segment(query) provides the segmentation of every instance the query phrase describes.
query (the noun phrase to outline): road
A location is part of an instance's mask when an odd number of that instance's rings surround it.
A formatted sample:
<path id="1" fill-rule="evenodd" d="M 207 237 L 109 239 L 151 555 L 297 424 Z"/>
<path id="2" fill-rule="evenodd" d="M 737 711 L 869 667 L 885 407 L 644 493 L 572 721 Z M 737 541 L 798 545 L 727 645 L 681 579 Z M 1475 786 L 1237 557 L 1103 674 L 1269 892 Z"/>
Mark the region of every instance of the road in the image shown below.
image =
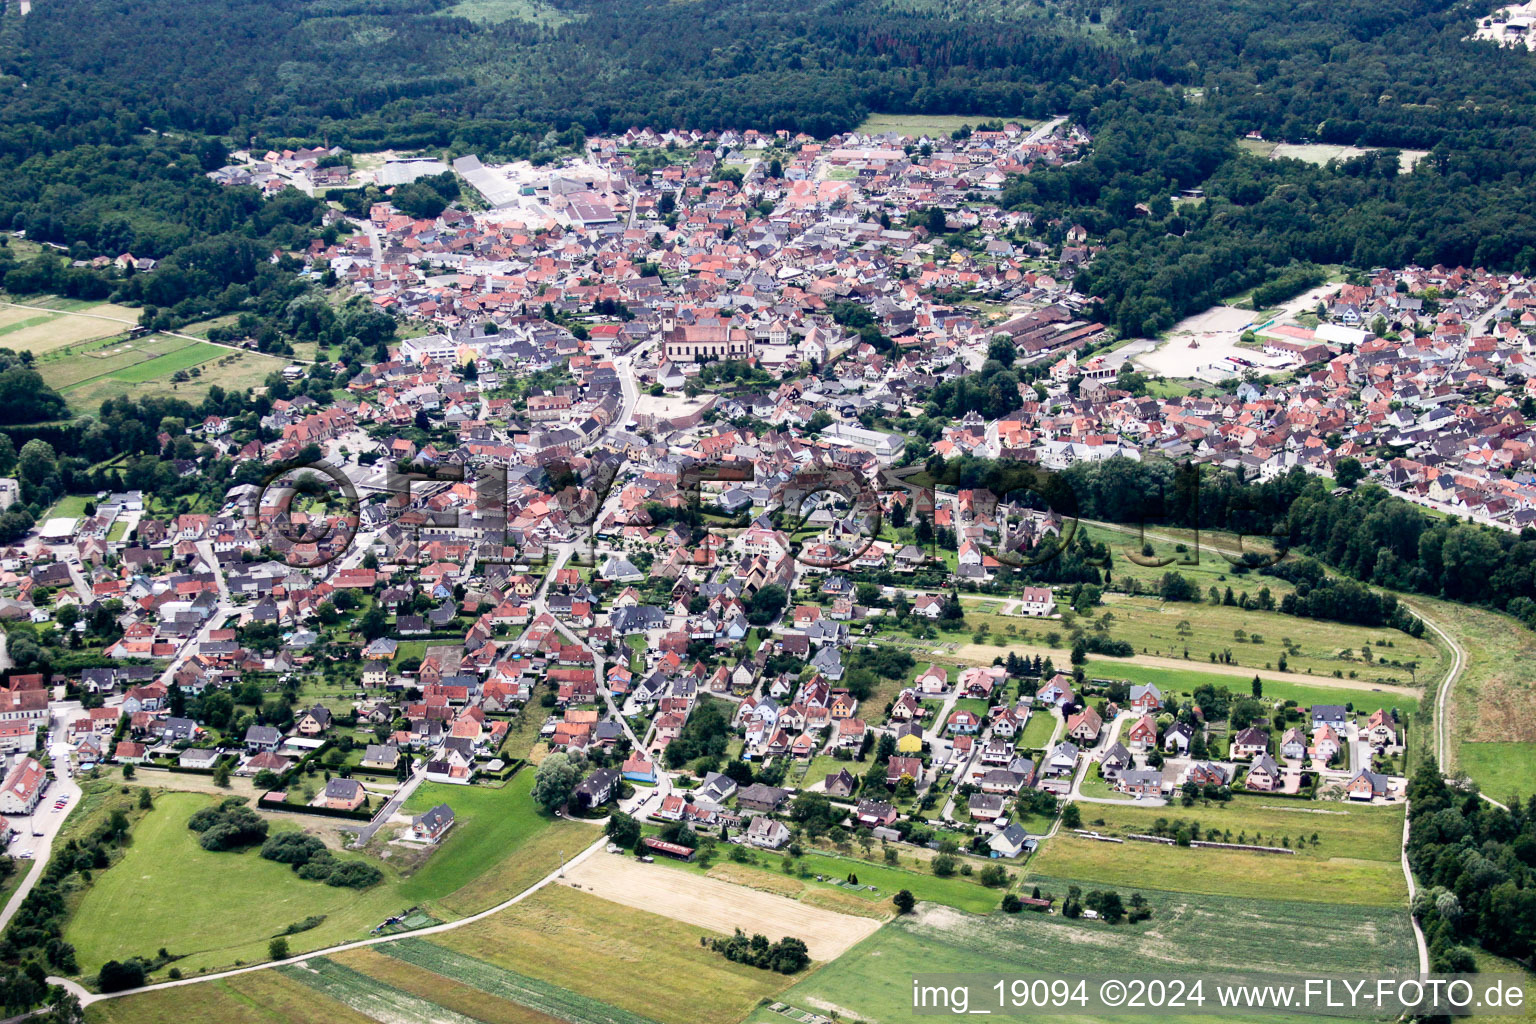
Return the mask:
<path id="1" fill-rule="evenodd" d="M 11 817 L 12 825 L 20 831 L 20 835 L 7 851 L 14 857 L 29 851 L 34 855 L 31 860 L 21 861 L 29 866 L 26 878 L 0 913 L 0 930 L 4 929 L 39 879 L 51 853 L 53 843 L 68 814 L 80 804 L 81 790 L 68 772 L 71 751 L 67 739 L 67 718 L 62 716 L 50 722 L 50 738 L 59 737 L 58 741 L 50 743 L 50 754 L 55 765 L 61 766 L 65 773 L 64 777 L 49 784 L 33 814 L 25 817 Z M 54 810 L 54 802 L 61 796 L 68 797 L 68 802 L 63 810 Z M 42 831 L 42 837 L 31 835 L 35 831 Z"/>
<path id="2" fill-rule="evenodd" d="M 1095 760 L 1091 753 L 1102 749 L 1106 751 L 1114 746 L 1124 725 L 1139 718 L 1140 712 L 1126 711 L 1119 714 L 1112 722 L 1107 736 L 1101 735 L 1094 747 L 1084 753 L 1083 760 L 1074 777 L 1068 799 L 1088 803 L 1139 806 L 1163 806 L 1168 802 L 1161 797 L 1123 798 L 1088 797 L 1081 795 L 1080 787 Z"/>
<path id="3" fill-rule="evenodd" d="M 355 848 L 365 846 L 410 797 L 425 779 L 427 762 L 423 761 L 417 765 L 408 779 L 398 787 L 375 816 L 363 826 L 355 830 L 356 839 L 354 843 Z M 343 825 L 344 830 L 353 831 L 350 826 Z"/>
<path id="4" fill-rule="evenodd" d="M 1405 813 L 1403 831 L 1402 848 L 1400 852 L 1401 864 L 1407 884 L 1408 898 L 1411 908 L 1417 891 L 1414 877 L 1408 860 L 1407 851 L 1410 833 L 1410 804 L 1405 801 L 1404 809 Z M 1430 963 L 1425 936 L 1416 917 L 1410 911 L 1410 918 L 1416 942 L 1420 975 L 1427 975 L 1430 971 Z"/>
<path id="5" fill-rule="evenodd" d="M 281 960 L 183 979 L 163 982 L 114 993 L 91 993 L 72 980 L 49 976 L 48 983 L 60 985 L 78 998 L 83 1006 L 97 1002 L 145 992 L 193 985 L 287 965 L 302 965 L 308 959 L 396 941 L 405 938 L 421 938 L 450 931 L 476 923 L 519 903 L 543 888 L 560 880 L 566 869 L 581 863 L 605 846 L 608 838 L 602 836 L 558 868 L 518 894 L 482 912 L 451 922 L 387 936 L 380 936 L 324 948 Z"/>

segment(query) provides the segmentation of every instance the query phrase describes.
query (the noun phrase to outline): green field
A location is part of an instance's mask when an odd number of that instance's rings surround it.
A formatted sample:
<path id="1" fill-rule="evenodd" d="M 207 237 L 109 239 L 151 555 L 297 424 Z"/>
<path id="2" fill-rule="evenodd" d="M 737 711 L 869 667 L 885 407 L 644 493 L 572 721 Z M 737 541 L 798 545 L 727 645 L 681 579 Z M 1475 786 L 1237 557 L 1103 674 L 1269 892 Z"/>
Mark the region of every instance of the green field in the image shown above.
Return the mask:
<path id="1" fill-rule="evenodd" d="M 14 305 L 0 304 L 0 346 L 19 351 L 29 351 L 39 358 L 102 338 L 122 334 L 138 322 L 139 310 L 115 304 L 61 299 L 52 299 Z M 92 315 L 76 316 L 68 313 L 87 313 Z"/>
<path id="2" fill-rule="evenodd" d="M 256 851 L 212 853 L 202 850 L 186 823 L 192 813 L 212 801 L 204 794 L 164 792 L 157 799 L 156 809 L 134 828 L 132 841 L 121 863 L 99 877 L 80 902 L 66 929 L 84 972 L 91 973 L 106 959 L 151 955 L 160 945 L 185 958 L 175 965 L 185 973 L 264 958 L 267 940 L 291 923 L 313 915 L 327 915 L 321 926 L 289 937 L 295 953 L 365 936 L 384 919 L 414 905 L 425 905 L 434 917 L 444 920 L 481 911 L 527 887 L 590 843 L 597 834 L 596 826 L 545 818 L 537 813 L 529 795 L 532 772 L 518 776 L 504 788 L 446 786 L 447 794 L 425 784 L 416 796 L 422 807 L 448 801 L 458 820 L 441 845 L 413 873 L 400 877 L 410 866 L 396 868 L 401 854 L 378 862 L 387 875 L 382 883 L 362 892 L 299 879 L 288 866 L 259 858 Z M 273 832 L 300 827 L 292 818 L 272 818 Z M 168 890 L 182 895 L 168 900 Z"/>
<path id="3" fill-rule="evenodd" d="M 596 826 L 564 820 L 553 820 L 539 813 L 531 798 L 534 771 L 524 769 L 502 788 L 423 783 L 405 804 L 405 813 L 418 814 L 444 801 L 455 810 L 456 822 L 426 863 L 400 885 L 398 898 L 408 903 L 429 902 L 442 911 L 438 916 L 475 913 L 527 887 L 557 867 L 562 852 L 567 859 L 589 845 L 600 833 Z"/>
<path id="4" fill-rule="evenodd" d="M 1396 707 L 1406 713 L 1416 711 L 1421 703 L 1417 697 L 1392 691 L 1302 684 L 1273 679 L 1261 670 L 1253 674 L 1260 676 L 1263 698 L 1273 700 L 1294 700 L 1301 708 L 1317 704 L 1353 704 L 1357 710 L 1372 711 L 1379 707 Z M 1226 688 L 1236 695 L 1251 693 L 1251 679 L 1200 671 L 1198 666 L 1187 671 L 1122 662 L 1095 661 L 1090 659 L 1086 668 L 1091 677 L 1118 679 L 1136 683 L 1156 683 L 1164 693 L 1187 693 L 1205 684 Z"/>
<path id="5" fill-rule="evenodd" d="M 996 119 L 977 115 L 881 114 L 872 112 L 856 129 L 859 133 L 874 134 L 894 132 L 915 137 L 926 134 L 930 137 L 946 136 L 965 125 L 974 127 L 984 121 L 999 120 L 1021 124 L 1027 128 L 1037 123 L 1029 119 L 999 115 Z"/>
<path id="6" fill-rule="evenodd" d="M 1406 911 L 1227 897 L 1215 898 L 1139 888 L 1155 913 L 1147 923 L 1115 925 L 1034 913 L 977 917 L 924 903 L 913 915 L 897 919 L 778 998 L 794 1006 L 826 1014 L 836 1010 L 842 1018 L 887 1022 L 911 1020 L 911 978 L 916 971 L 1050 976 L 1098 971 L 1163 975 L 1196 968 L 1203 971 L 1269 970 L 1277 972 L 1411 970 L 1417 965 Z M 751 1024 L 782 1022 L 783 1018 L 762 1007 L 748 1019 Z M 1041 888 L 1062 898 L 1069 883 L 1043 878 Z M 1049 1019 L 1083 1021 L 1091 1018 L 1052 1015 Z M 1122 899 L 1128 899 L 1133 887 L 1120 887 Z M 1233 1015 L 1222 1020 L 1252 1019 Z"/>
<path id="7" fill-rule="evenodd" d="M 1018 746 L 1033 749 L 1046 747 L 1059 723 L 1057 718 L 1045 711 L 1038 710 L 1033 711 L 1018 741 Z"/>
<path id="8" fill-rule="evenodd" d="M 1159 880 L 1179 885 L 1191 892 L 1214 896 L 1254 896 L 1268 899 L 1377 906 L 1405 906 L 1408 892 L 1399 862 L 1350 857 L 1267 854 L 1215 849 L 1183 848 L 1145 842 L 1114 843 L 1091 840 L 1064 831 L 1046 843 L 1030 862 L 1030 870 L 1088 880 L 1096 883 L 1128 887 Z M 1114 805 L 1095 805 L 1084 812 L 1085 823 L 1102 816 L 1108 821 Z M 1163 808 L 1171 820 L 1183 808 Z M 1293 841 L 1304 829 L 1296 825 L 1292 831 Z M 1326 842 L 1320 852 L 1327 853 Z"/>
<path id="9" fill-rule="evenodd" d="M 60 391 L 75 411 L 95 412 L 103 398 L 123 396 L 177 396 L 194 402 L 215 383 L 233 392 L 262 384 L 268 375 L 288 364 L 284 359 L 186 339 L 156 335 L 138 339 L 109 338 L 102 341 L 99 334 L 51 349 L 38 359 L 38 369 L 47 384 Z M 190 371 L 190 379 L 178 383 L 170 378 L 179 371 Z M 104 321 L 81 321 L 98 324 Z"/>
<path id="10" fill-rule="evenodd" d="M 157 991 L 91 1004 L 86 1010 L 86 1020 L 92 1024 L 164 1024 L 170 1020 L 181 1024 L 360 1024 L 377 1024 L 376 1018 L 365 1015 L 272 969 L 200 984 Z"/>
<path id="11" fill-rule="evenodd" d="M 203 850 L 186 824 L 192 813 L 214 801 L 204 794 L 165 792 L 156 797 L 156 808 L 133 828 L 132 841 L 121 861 L 96 879 L 73 913 L 64 935 L 75 946 L 82 971 L 91 975 L 105 960 L 151 956 L 160 946 L 186 958 L 175 965 L 185 972 L 265 958 L 267 941 L 293 922 L 321 913 L 328 917 L 322 925 L 289 938 L 295 952 L 360 937 L 386 917 L 408 906 L 387 881 L 362 892 L 300 879 L 288 866 L 260 858 L 255 850 L 216 853 Z M 272 821 L 273 832 L 297 827 L 286 819 Z"/>

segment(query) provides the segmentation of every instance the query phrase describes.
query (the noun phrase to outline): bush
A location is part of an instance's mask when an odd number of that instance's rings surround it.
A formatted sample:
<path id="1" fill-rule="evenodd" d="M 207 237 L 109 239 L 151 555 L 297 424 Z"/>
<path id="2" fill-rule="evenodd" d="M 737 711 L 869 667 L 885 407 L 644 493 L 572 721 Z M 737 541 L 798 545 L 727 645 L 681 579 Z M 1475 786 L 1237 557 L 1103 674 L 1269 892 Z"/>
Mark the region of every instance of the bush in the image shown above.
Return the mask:
<path id="1" fill-rule="evenodd" d="M 1001 909 L 1007 913 L 1017 913 L 1021 911 L 1023 905 L 1018 896 L 1012 893 L 1008 893 L 1003 898 L 1001 905 Z"/>
<path id="2" fill-rule="evenodd" d="M 977 878 L 983 885 L 996 888 L 1006 886 L 1010 880 L 1008 873 L 1001 865 L 991 865 L 981 869 Z"/>
<path id="3" fill-rule="evenodd" d="M 247 806 L 243 799 L 231 797 L 223 801 L 219 805 L 198 811 L 189 819 L 188 828 L 201 834 L 200 845 L 206 850 L 217 852 L 260 843 L 267 837 L 268 823 Z"/>
<path id="4" fill-rule="evenodd" d="M 299 832 L 287 832 L 269 837 L 262 845 L 260 855 L 265 859 L 292 865 L 303 865 L 326 850 L 325 845 L 319 838 Z"/>
<path id="5" fill-rule="evenodd" d="M 276 961 L 286 959 L 289 955 L 289 946 L 287 940 L 282 937 L 275 937 L 269 941 L 269 959 Z"/>
<path id="6" fill-rule="evenodd" d="M 379 882 L 382 878 L 382 872 L 375 866 L 359 861 L 349 861 L 336 866 L 325 880 L 328 885 L 339 887 L 348 887 L 356 889 L 365 889 Z"/>
<path id="7" fill-rule="evenodd" d="M 931 861 L 932 872 L 939 877 L 949 877 L 955 874 L 957 863 L 956 857 L 947 854 L 940 854 Z"/>
<path id="8" fill-rule="evenodd" d="M 102 992 L 114 992 L 143 986 L 145 978 L 144 964 L 136 959 L 131 958 L 123 962 L 110 960 L 103 964 L 98 975 L 98 986 Z"/>

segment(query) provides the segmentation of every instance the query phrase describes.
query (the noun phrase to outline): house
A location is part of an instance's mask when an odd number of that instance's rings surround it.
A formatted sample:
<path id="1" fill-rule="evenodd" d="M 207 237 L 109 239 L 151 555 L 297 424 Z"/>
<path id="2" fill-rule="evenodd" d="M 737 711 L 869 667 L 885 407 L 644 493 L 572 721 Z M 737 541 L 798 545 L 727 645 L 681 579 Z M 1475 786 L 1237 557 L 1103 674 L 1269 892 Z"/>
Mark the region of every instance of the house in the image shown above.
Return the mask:
<path id="1" fill-rule="evenodd" d="M 391 744 L 366 744 L 364 756 L 360 764 L 364 768 L 380 771 L 392 771 L 396 769 L 400 758 L 400 753 L 397 747 Z"/>
<path id="2" fill-rule="evenodd" d="M 750 820 L 745 831 L 746 841 L 752 845 L 766 849 L 778 849 L 787 844 L 790 838 L 790 830 L 783 823 L 763 815 L 757 815 Z"/>
<path id="3" fill-rule="evenodd" d="M 709 771 L 704 777 L 699 786 L 695 791 L 695 797 L 699 801 L 718 805 L 722 805 L 738 791 L 737 781 L 722 773 Z"/>
<path id="4" fill-rule="evenodd" d="M 737 799 L 738 806 L 744 809 L 761 811 L 770 813 L 779 809 L 789 797 L 789 791 L 783 788 L 768 786 L 758 782 L 738 790 Z"/>
<path id="5" fill-rule="evenodd" d="M 1114 788 L 1122 792 L 1138 796 L 1160 796 L 1162 792 L 1162 772 L 1154 769 L 1128 769 L 1120 773 Z"/>
<path id="6" fill-rule="evenodd" d="M 1343 747 L 1337 732 L 1333 727 L 1325 725 L 1317 728 L 1313 734 L 1311 752 L 1313 757 L 1319 761 L 1326 763 L 1331 761 Z"/>
<path id="7" fill-rule="evenodd" d="M 276 727 L 253 725 L 247 729 L 244 740 L 247 751 L 253 754 L 261 752 L 275 752 L 283 740 L 282 734 Z"/>
<path id="8" fill-rule="evenodd" d="M 1132 755 L 1125 745 L 1117 741 L 1106 751 L 1101 760 L 1101 771 L 1104 778 L 1112 780 L 1125 770 L 1134 766 L 1134 761 Z"/>
<path id="9" fill-rule="evenodd" d="M 1308 745 L 1305 733 L 1298 727 L 1292 727 L 1285 732 L 1281 741 L 1280 748 L 1281 756 L 1289 760 L 1297 760 L 1302 759 L 1306 756 Z"/>
<path id="10" fill-rule="evenodd" d="M 587 778 L 577 785 L 573 793 L 573 800 L 579 809 L 598 807 L 610 801 L 614 795 L 621 777 L 620 773 L 606 768 L 600 768 L 593 771 Z"/>
<path id="11" fill-rule="evenodd" d="M 1384 709 L 1379 709 L 1371 714 L 1361 734 L 1366 738 L 1373 747 L 1380 748 L 1397 746 L 1397 733 L 1392 715 Z"/>
<path id="12" fill-rule="evenodd" d="M 1034 841 L 1029 839 L 1024 829 L 1015 823 L 993 836 L 988 842 L 990 854 L 993 858 L 1013 858 L 1032 847 Z"/>
<path id="13" fill-rule="evenodd" d="M 857 778 L 850 773 L 846 768 L 840 768 L 836 773 L 827 777 L 824 783 L 823 789 L 829 796 L 846 798 L 851 796 L 856 790 L 858 785 Z M 897 760 L 893 756 L 892 760 Z"/>
<path id="14" fill-rule="evenodd" d="M 968 810 L 972 818 L 978 821 L 993 821 L 1002 815 L 1006 802 L 1006 797 L 1000 794 L 976 793 L 971 795 L 968 801 Z"/>
<path id="15" fill-rule="evenodd" d="M 1203 787 L 1209 785 L 1220 786 L 1227 785 L 1229 781 L 1228 773 L 1223 766 L 1207 761 L 1193 762 L 1185 773 L 1183 782 L 1190 783 Z"/>
<path id="16" fill-rule="evenodd" d="M 1389 785 L 1387 776 L 1365 769 L 1360 769 L 1345 786 L 1345 791 L 1349 799 L 1367 801 L 1379 798 L 1386 798 L 1389 794 Z M 0 806 L 0 812 L 5 809 Z"/>
<path id="17" fill-rule="evenodd" d="M 1150 715 L 1144 714 L 1127 730 L 1126 743 L 1131 750 L 1140 751 L 1145 751 L 1156 745 L 1157 739 L 1157 727 L 1156 722 Z"/>
<path id="18" fill-rule="evenodd" d="M 1068 741 L 1062 741 L 1050 753 L 1046 758 L 1042 770 L 1042 774 L 1048 777 L 1057 777 L 1070 774 L 1075 769 L 1079 751 L 1076 745 Z"/>
<path id="19" fill-rule="evenodd" d="M 1334 705 L 1314 705 L 1311 713 L 1313 731 L 1324 725 L 1328 725 L 1337 731 L 1341 730 L 1348 719 L 1349 713 L 1345 707 Z"/>
<path id="20" fill-rule="evenodd" d="M 1049 588 L 1025 587 L 1018 608 L 1018 613 L 1026 616 L 1037 617 L 1047 617 L 1053 614 L 1055 610 L 1055 604 L 1052 592 Z"/>
<path id="21" fill-rule="evenodd" d="M 37 728 L 29 721 L 0 721 L 0 754 L 31 753 L 37 748 Z"/>
<path id="22" fill-rule="evenodd" d="M 1091 707 L 1085 707 L 1067 719 L 1066 728 L 1067 735 L 1083 743 L 1091 744 L 1096 742 L 1103 725 L 1101 717 L 1096 710 Z"/>
<path id="23" fill-rule="evenodd" d="M 898 814 L 895 808 L 889 803 L 867 799 L 862 799 L 858 803 L 854 817 L 859 824 L 866 827 L 889 826 L 896 821 Z"/>
<path id="24" fill-rule="evenodd" d="M 1059 707 L 1065 704 L 1074 702 L 1075 696 L 1071 687 L 1072 681 L 1070 677 L 1061 673 L 1057 673 L 1037 690 L 1035 696 L 1036 700 L 1047 705 Z"/>
<path id="25" fill-rule="evenodd" d="M 1153 684 L 1133 685 L 1130 691 L 1129 703 L 1133 707 L 1144 712 L 1159 710 L 1163 705 L 1164 699 L 1159 689 Z"/>
<path id="26" fill-rule="evenodd" d="M 308 737 L 318 736 L 330 728 L 332 721 L 332 714 L 329 709 L 322 705 L 315 705 L 302 713 L 296 720 L 296 731 L 301 735 Z"/>
<path id="27" fill-rule="evenodd" d="M 656 784 L 657 778 L 654 763 L 639 752 L 634 752 L 623 764 L 622 771 L 625 778 L 634 781 L 652 784 Z"/>
<path id="28" fill-rule="evenodd" d="M 411 824 L 411 836 L 418 841 L 437 843 L 455 821 L 454 813 L 447 803 L 436 805 L 427 811 L 413 818 Z"/>
<path id="29" fill-rule="evenodd" d="M 219 760 L 223 752 L 217 748 L 187 748 L 181 752 L 178 758 L 178 767 L 212 771 Z"/>
<path id="30" fill-rule="evenodd" d="M 978 733 L 981 725 L 981 720 L 974 712 L 961 708 L 952 713 L 946 727 L 951 734 L 962 734 L 966 735 Z"/>
<path id="31" fill-rule="evenodd" d="M 147 749 L 144 744 L 130 741 L 119 741 L 116 746 L 113 757 L 120 763 L 129 764 L 140 764 L 147 760 Z"/>
<path id="32" fill-rule="evenodd" d="M 920 782 L 922 778 L 922 762 L 918 757 L 892 755 L 887 762 L 886 781 L 886 786 L 895 787 L 902 778 L 910 778 L 915 783 Z"/>
<path id="33" fill-rule="evenodd" d="M 9 771 L 0 787 L 0 815 L 17 816 L 30 814 L 35 810 L 47 781 L 46 772 L 39 762 L 30 757 L 22 757 Z"/>
<path id="34" fill-rule="evenodd" d="M 1270 737 L 1267 730 L 1251 726 L 1238 732 L 1233 738 L 1231 744 L 1231 757 L 1235 760 L 1245 760 L 1268 751 Z"/>
<path id="35" fill-rule="evenodd" d="M 319 806 L 337 810 L 354 811 L 366 804 L 367 796 L 360 783 L 351 779 L 334 778 L 328 781 L 319 801 Z"/>
<path id="36" fill-rule="evenodd" d="M 1188 755 L 1194 734 L 1194 728 L 1183 722 L 1174 722 L 1164 731 L 1163 744 L 1164 752 Z"/>
<path id="37" fill-rule="evenodd" d="M 1248 789 L 1265 792 L 1279 791 L 1283 784 L 1283 771 L 1275 760 L 1267 753 L 1261 753 L 1253 759 L 1245 784 Z"/>

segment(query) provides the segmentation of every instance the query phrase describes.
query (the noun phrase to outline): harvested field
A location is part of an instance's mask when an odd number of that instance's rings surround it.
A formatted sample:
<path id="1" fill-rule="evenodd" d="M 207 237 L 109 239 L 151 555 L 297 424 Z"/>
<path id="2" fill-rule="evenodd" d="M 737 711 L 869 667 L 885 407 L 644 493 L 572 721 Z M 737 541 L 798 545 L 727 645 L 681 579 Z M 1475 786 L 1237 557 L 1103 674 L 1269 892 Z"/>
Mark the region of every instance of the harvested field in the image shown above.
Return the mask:
<path id="1" fill-rule="evenodd" d="M 602 854 L 589 858 L 568 873 L 564 882 L 621 904 L 729 934 L 738 928 L 750 933 L 762 933 L 773 941 L 788 935 L 804 939 L 814 960 L 830 961 L 879 928 L 879 921 L 836 913 L 780 896 L 638 861 L 628 857 Z"/>

